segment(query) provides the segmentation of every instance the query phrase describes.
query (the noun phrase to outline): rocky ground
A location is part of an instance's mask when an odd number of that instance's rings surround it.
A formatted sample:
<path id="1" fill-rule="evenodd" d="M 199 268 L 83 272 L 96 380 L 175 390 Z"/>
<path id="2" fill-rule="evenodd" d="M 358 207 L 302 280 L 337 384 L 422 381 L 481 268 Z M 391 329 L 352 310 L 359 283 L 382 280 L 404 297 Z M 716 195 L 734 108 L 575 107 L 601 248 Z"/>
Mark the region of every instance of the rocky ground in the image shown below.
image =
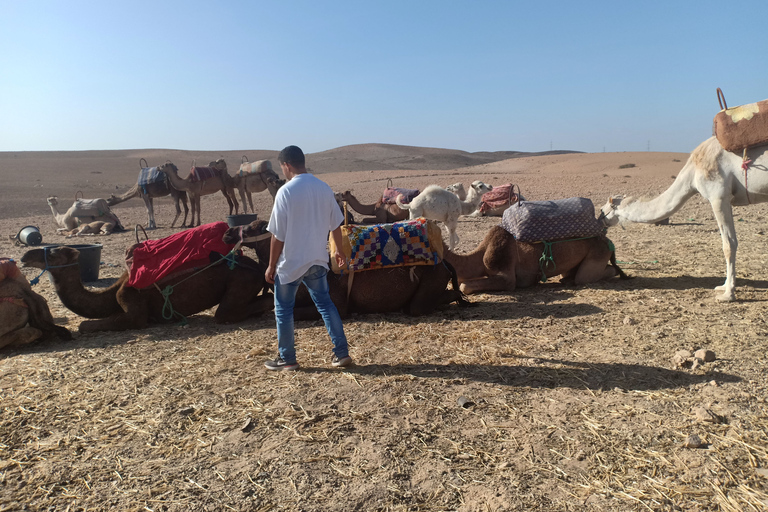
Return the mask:
<path id="1" fill-rule="evenodd" d="M 724 281 L 724 260 L 717 226 L 709 205 L 695 196 L 665 226 L 629 225 L 610 230 L 621 266 L 634 279 L 571 288 L 552 281 L 530 289 L 472 296 L 473 308 L 448 307 L 424 318 L 413 318 L 400 314 L 355 316 L 344 323 L 356 366 L 342 372 L 330 367 L 330 343 L 321 322 L 298 323 L 297 346 L 302 372 L 267 373 L 261 363 L 276 352 L 274 319 L 269 315 L 230 326 L 213 324 L 212 311 L 191 317 L 189 323 L 116 333 L 76 334 L 80 318 L 64 308 L 45 277 L 35 289 L 46 298 L 57 321 L 76 333 L 72 342 L 50 341 L 0 354 L 0 510 L 485 510 L 765 510 L 768 506 L 768 421 L 766 354 L 765 204 L 737 209 L 737 301 L 719 304 L 712 289 Z M 413 188 L 481 179 L 493 184 L 512 182 L 531 200 L 584 196 L 600 207 L 611 193 L 651 197 L 665 189 L 685 162 L 687 154 L 622 153 L 527 156 L 476 165 L 386 170 L 328 170 L 319 175 L 337 191 L 348 189 L 371 203 L 391 177 L 396 186 Z M 0 207 L 1 255 L 19 258 L 26 251 L 9 240 L 24 225 L 38 225 L 46 243 L 73 242 L 58 236 L 44 198 L 53 194 L 71 201 L 79 189 L 88 197 L 129 189 L 135 174 L 111 172 L 108 154 L 47 181 L 30 171 L 13 186 L 14 210 Z M 122 272 L 123 250 L 135 241 L 134 231 L 75 242 L 102 244 L 99 288 L 108 285 Z M 498 218 L 461 218 L 459 251 L 469 251 Z M 127 227 L 147 223 L 143 205 L 137 198 L 114 209 Z M 224 220 L 227 212 L 221 196 L 203 197 L 203 222 Z M 156 207 L 160 229 L 148 232 L 152 239 L 170 235 L 171 203 L 160 200 Z M 675 354 L 710 349 L 717 359 L 692 367 Z M 255 198 L 258 215 L 267 217 L 272 201 L 266 192 Z M 24 269 L 30 280 L 40 272 Z"/>

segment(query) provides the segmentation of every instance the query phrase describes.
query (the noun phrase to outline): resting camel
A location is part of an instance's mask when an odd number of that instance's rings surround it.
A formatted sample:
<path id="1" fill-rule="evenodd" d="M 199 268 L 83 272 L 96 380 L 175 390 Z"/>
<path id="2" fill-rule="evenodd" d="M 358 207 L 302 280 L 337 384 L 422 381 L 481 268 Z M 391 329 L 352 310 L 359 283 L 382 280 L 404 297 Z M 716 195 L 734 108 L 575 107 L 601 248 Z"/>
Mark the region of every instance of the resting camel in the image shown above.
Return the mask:
<path id="1" fill-rule="evenodd" d="M 119 226 L 119 221 L 116 216 L 111 211 L 107 202 L 103 199 L 76 200 L 70 208 L 64 213 L 58 212 L 58 199 L 55 195 L 47 198 L 47 202 L 50 207 L 55 220 L 58 226 L 58 232 L 71 231 L 78 227 L 82 222 L 104 221 L 113 223 Z"/>
<path id="2" fill-rule="evenodd" d="M 337 200 L 346 201 L 353 210 L 363 215 L 372 215 L 372 217 L 364 217 L 361 221 L 362 224 L 379 224 L 396 222 L 406 220 L 408 216 L 408 212 L 402 209 L 393 203 L 389 204 L 380 199 L 375 204 L 362 204 L 350 191 L 346 191 L 337 195 Z"/>
<path id="3" fill-rule="evenodd" d="M 732 205 L 741 206 L 768 201 L 768 146 L 761 146 L 750 149 L 746 154 L 750 164 L 742 167 L 743 161 L 742 156 L 724 150 L 716 138 L 712 137 L 702 143 L 695 149 L 671 186 L 659 196 L 648 202 L 626 200 L 621 205 L 621 196 L 615 196 L 601 209 L 609 226 L 623 221 L 649 223 L 657 223 L 679 210 L 687 200 L 697 193 L 710 202 L 720 231 L 726 264 L 726 279 L 724 284 L 714 289 L 723 293 L 716 298 L 720 301 L 734 301 L 736 251 L 738 246 L 732 210 Z"/>
<path id="4" fill-rule="evenodd" d="M 492 291 L 513 291 L 517 288 L 530 287 L 541 281 L 542 271 L 541 259 L 545 248 L 544 243 L 531 243 L 517 242 L 513 236 L 500 226 L 493 226 L 475 250 L 465 255 L 456 254 L 444 248 L 444 257 L 456 270 L 463 294 L 471 294 Z M 544 274 L 547 278 L 562 275 L 564 281 L 572 281 L 577 285 L 592 283 L 618 275 L 622 279 L 630 278 L 616 265 L 615 252 L 611 250 L 608 240 L 602 236 L 584 239 L 553 242 L 551 246 L 551 255 L 553 262 L 544 265 Z"/>
<path id="5" fill-rule="evenodd" d="M 195 269 L 174 273 L 159 281 L 156 286 L 140 289 L 127 286 L 129 275 L 127 271 L 109 288 L 98 290 L 88 290 L 82 284 L 78 265 L 79 251 L 67 246 L 62 247 L 33 249 L 24 254 L 21 260 L 25 267 L 48 269 L 57 294 L 64 305 L 78 315 L 92 319 L 81 322 L 79 332 L 118 331 L 144 328 L 151 324 L 177 322 L 179 317 L 165 318 L 165 301 L 161 291 L 168 285 L 173 286 L 170 302 L 174 311 L 183 316 L 193 315 L 218 305 L 214 316 L 216 323 L 234 323 L 272 309 L 272 298 L 258 295 L 264 286 L 264 274 L 266 267 L 246 257 L 238 258 L 238 264 L 231 271 L 226 263 L 214 265 L 199 273 Z"/>
<path id="6" fill-rule="evenodd" d="M 255 162 L 249 162 L 245 161 L 241 164 L 240 169 L 236 175 L 232 178 L 232 186 L 239 191 L 244 213 L 248 213 L 248 205 L 250 205 L 251 212 L 256 213 L 252 201 L 252 193 L 257 193 L 268 190 L 273 199 L 281 186 L 285 184 L 285 180 L 281 180 L 277 174 L 273 170 L 270 160 L 260 160 Z M 246 197 L 248 202 L 246 205 Z"/>
<path id="7" fill-rule="evenodd" d="M 442 263 L 433 266 L 428 265 L 371 270 L 354 273 L 351 290 L 348 291 L 349 272 L 339 275 L 329 272 L 328 277 L 331 298 L 342 317 L 346 317 L 351 313 L 381 313 L 402 311 L 413 316 L 427 315 L 441 305 L 456 302 L 464 306 L 467 302 L 459 291 L 454 272 L 450 266 Z M 267 222 L 260 219 L 246 226 L 231 228 L 225 232 L 223 239 L 225 243 L 233 244 L 243 239 L 242 246 L 254 248 L 260 262 L 268 262 L 271 236 L 266 230 Z M 293 317 L 298 320 L 318 319 L 320 317 L 305 287 L 299 287 Z M 453 282 L 453 289 L 446 289 L 448 282 Z"/>
<path id="8" fill-rule="evenodd" d="M 0 258 L 0 348 L 27 344 L 39 339 L 43 339 L 51 335 L 55 335 L 61 339 L 67 341 L 72 339 L 71 333 L 64 327 L 55 325 L 53 318 L 46 301 L 42 296 L 32 291 L 30 284 L 18 269 L 14 261 L 6 258 Z"/>
<path id="9" fill-rule="evenodd" d="M 178 168 L 170 162 L 158 167 L 158 170 L 168 176 L 171 186 L 177 190 L 187 192 L 191 205 L 191 214 L 190 227 L 201 225 L 200 212 L 200 200 L 201 196 L 215 193 L 220 191 L 225 197 L 229 206 L 230 215 L 237 212 L 239 206 L 233 194 L 230 198 L 230 193 L 233 189 L 230 177 L 227 173 L 226 163 L 222 158 L 210 163 L 209 167 L 217 170 L 220 174 L 211 178 L 196 182 L 191 176 L 183 179 L 178 176 Z"/>
<path id="10" fill-rule="evenodd" d="M 82 224 L 78 227 L 70 231 L 61 231 L 61 234 L 66 235 L 66 238 L 85 236 L 104 235 L 108 235 L 112 233 L 115 227 L 114 222 L 100 221 L 95 221 L 86 224 Z"/>
<path id="11" fill-rule="evenodd" d="M 187 227 L 186 222 L 189 210 L 187 199 L 187 193 L 171 186 L 167 178 L 163 181 L 155 182 L 140 186 L 136 184 L 128 191 L 120 196 L 111 195 L 107 202 L 110 206 L 118 204 L 138 196 L 143 199 L 148 215 L 148 229 L 154 229 L 157 227 L 154 214 L 153 199 L 170 195 L 174 201 L 176 212 L 174 219 L 171 225 L 173 228 L 181 213 L 180 203 L 182 203 L 184 208 L 184 217 L 181 227 Z"/>
<path id="12" fill-rule="evenodd" d="M 456 231 L 459 215 L 469 215 L 477 209 L 482 199 L 483 194 L 490 191 L 493 187 L 480 181 L 474 181 L 471 185 L 465 200 L 461 200 L 453 193 L 437 185 L 430 185 L 408 204 L 403 204 L 401 199 L 402 195 L 398 196 L 396 202 L 398 207 L 409 211 L 410 218 L 424 217 L 429 219 L 443 222 L 449 231 L 449 247 L 451 251 L 460 242 Z"/>

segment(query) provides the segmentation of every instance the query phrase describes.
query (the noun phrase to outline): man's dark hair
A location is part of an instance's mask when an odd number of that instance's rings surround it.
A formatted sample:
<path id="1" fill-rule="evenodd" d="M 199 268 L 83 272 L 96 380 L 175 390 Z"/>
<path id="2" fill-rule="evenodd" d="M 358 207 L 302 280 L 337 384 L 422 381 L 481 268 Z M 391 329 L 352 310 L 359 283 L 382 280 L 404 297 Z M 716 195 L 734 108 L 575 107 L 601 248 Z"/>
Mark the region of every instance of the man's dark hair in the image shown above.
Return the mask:
<path id="1" fill-rule="evenodd" d="M 305 156 L 302 150 L 298 146 L 292 145 L 284 148 L 280 153 L 277 160 L 281 163 L 287 163 L 298 169 L 304 168 L 305 164 Z"/>

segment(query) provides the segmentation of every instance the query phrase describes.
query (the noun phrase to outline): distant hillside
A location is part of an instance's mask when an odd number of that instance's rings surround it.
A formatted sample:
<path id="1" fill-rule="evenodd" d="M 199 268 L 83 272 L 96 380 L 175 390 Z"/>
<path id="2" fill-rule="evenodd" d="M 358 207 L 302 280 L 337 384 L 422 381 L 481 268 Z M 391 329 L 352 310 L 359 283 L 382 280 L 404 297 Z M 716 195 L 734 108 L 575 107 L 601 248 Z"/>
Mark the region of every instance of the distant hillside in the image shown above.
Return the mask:
<path id="1" fill-rule="evenodd" d="M 448 170 L 490 163 L 520 157 L 574 153 L 579 152 L 563 150 L 540 152 L 501 151 L 493 152 L 469 152 L 458 150 L 370 143 L 345 146 L 322 152 L 307 155 L 308 164 L 315 173 L 357 171 L 390 170 Z"/>

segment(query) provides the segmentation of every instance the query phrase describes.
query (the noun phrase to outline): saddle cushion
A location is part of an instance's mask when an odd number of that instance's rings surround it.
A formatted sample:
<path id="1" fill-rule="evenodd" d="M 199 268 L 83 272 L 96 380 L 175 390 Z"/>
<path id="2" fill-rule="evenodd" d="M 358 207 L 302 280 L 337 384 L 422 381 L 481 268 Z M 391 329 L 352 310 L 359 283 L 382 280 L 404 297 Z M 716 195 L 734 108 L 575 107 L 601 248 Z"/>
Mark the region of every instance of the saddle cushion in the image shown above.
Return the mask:
<path id="1" fill-rule="evenodd" d="M 590 199 L 578 197 L 549 201 L 525 201 L 519 202 L 506 209 L 502 216 L 501 226 L 521 242 L 535 242 L 592 237 L 602 235 L 604 230 L 604 225 L 595 218 L 595 207 Z"/>
<path id="2" fill-rule="evenodd" d="M 7 278 L 10 279 L 14 279 L 21 275 L 21 272 L 16 264 L 15 260 L 8 258 L 2 257 L 0 260 L 0 282 Z"/>
<path id="3" fill-rule="evenodd" d="M 246 162 L 242 163 L 236 176 L 247 176 L 247 175 L 260 173 L 268 170 L 272 171 L 272 166 L 270 160 L 262 160 L 254 162 Z"/>
<path id="4" fill-rule="evenodd" d="M 365 225 L 342 225 L 342 251 L 347 257 L 347 270 L 352 271 L 371 270 L 392 267 L 420 265 L 433 265 L 442 261 L 443 244 L 440 229 L 435 222 L 421 218 L 387 224 Z M 335 259 L 331 258 L 333 272 L 340 273 L 344 270 L 337 267 Z M 330 240 L 331 255 L 335 252 L 335 244 L 331 235 Z"/>
<path id="5" fill-rule="evenodd" d="M 221 175 L 221 170 L 211 167 L 192 167 L 190 171 L 189 178 L 190 182 L 195 182 L 204 181 Z"/>
<path id="6" fill-rule="evenodd" d="M 404 204 L 409 204 L 421 191 L 417 189 L 409 189 L 393 187 L 387 187 L 384 191 L 382 197 L 382 203 L 387 204 L 396 204 L 396 199 L 401 193 L 404 197 L 402 201 Z"/>
<path id="7" fill-rule="evenodd" d="M 480 209 L 480 213 L 485 213 L 493 209 L 506 206 L 510 206 L 518 201 L 518 195 L 514 193 L 512 184 L 507 184 L 496 186 L 489 192 L 483 194 Z"/>
<path id="8" fill-rule="evenodd" d="M 161 182 L 167 180 L 167 175 L 159 171 L 157 167 L 147 167 L 141 169 L 138 178 L 138 185 L 141 187 L 151 184 Z"/>
<path id="9" fill-rule="evenodd" d="M 768 144 L 768 99 L 759 102 L 726 109 L 721 111 L 715 116 L 713 124 L 713 133 L 725 150 L 733 152 L 740 152 L 749 147 Z"/>
<path id="10" fill-rule="evenodd" d="M 231 251 L 235 244 L 227 244 L 222 241 L 224 233 L 230 227 L 224 222 L 215 222 L 180 232 L 158 240 L 149 240 L 133 245 L 126 250 L 126 265 L 129 271 L 128 286 L 136 288 L 145 288 L 152 285 L 172 273 L 199 266 L 208 265 L 211 251 L 226 255 Z"/>

